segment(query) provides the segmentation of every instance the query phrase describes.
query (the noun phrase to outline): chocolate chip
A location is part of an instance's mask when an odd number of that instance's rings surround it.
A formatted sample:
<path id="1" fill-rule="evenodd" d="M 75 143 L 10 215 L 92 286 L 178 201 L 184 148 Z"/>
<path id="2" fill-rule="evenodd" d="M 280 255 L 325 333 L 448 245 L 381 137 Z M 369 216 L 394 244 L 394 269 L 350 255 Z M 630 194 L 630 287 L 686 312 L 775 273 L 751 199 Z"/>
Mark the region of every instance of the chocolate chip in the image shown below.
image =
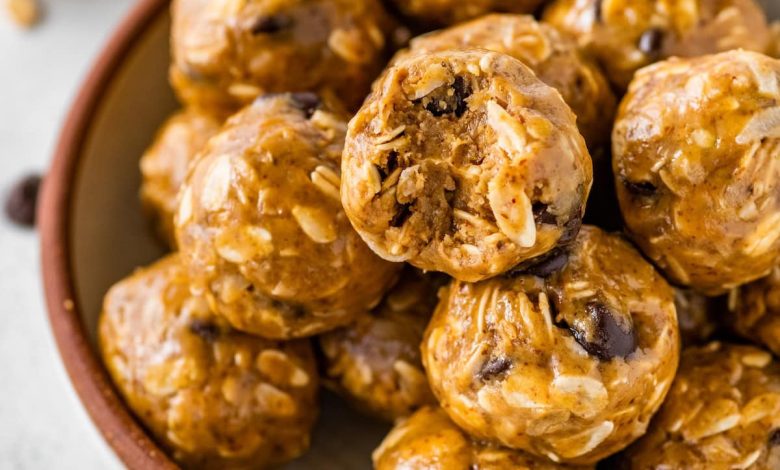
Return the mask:
<path id="1" fill-rule="evenodd" d="M 650 58 L 655 59 L 659 57 L 663 43 L 664 33 L 661 29 L 653 28 L 644 32 L 640 38 L 637 45 L 640 51 Z"/>
<path id="2" fill-rule="evenodd" d="M 647 197 L 653 196 L 656 192 L 657 188 L 655 185 L 648 181 L 632 182 L 624 179 L 623 182 L 624 187 L 630 192 L 638 196 Z"/>
<path id="3" fill-rule="evenodd" d="M 568 252 L 564 250 L 553 250 L 536 264 L 530 267 L 526 271 L 527 273 L 538 277 L 546 278 L 559 271 L 567 265 L 568 261 Z"/>
<path id="4" fill-rule="evenodd" d="M 5 207 L 6 214 L 9 219 L 20 226 L 33 227 L 36 221 L 36 210 L 40 186 L 42 182 L 42 178 L 38 175 L 28 175 L 14 184 L 7 196 Z"/>
<path id="5" fill-rule="evenodd" d="M 322 104 L 320 98 L 315 93 L 307 92 L 298 92 L 290 94 L 291 101 L 294 106 L 304 112 L 309 119 Z"/>
<path id="6" fill-rule="evenodd" d="M 776 429 L 774 429 L 771 433 L 768 440 L 768 444 L 773 447 L 778 446 L 780 445 L 780 428 Z"/>
<path id="7" fill-rule="evenodd" d="M 388 174 L 392 174 L 398 166 L 398 151 L 392 150 L 389 154 L 387 158 L 386 168 Z"/>
<path id="8" fill-rule="evenodd" d="M 390 222 L 390 226 L 397 228 L 402 226 L 408 219 L 412 214 L 411 208 L 411 204 L 402 204 L 399 210 L 393 217 Z"/>
<path id="9" fill-rule="evenodd" d="M 219 338 L 220 334 L 220 330 L 218 326 L 212 322 L 199 319 L 194 319 L 189 326 L 190 331 L 200 337 L 207 342 L 212 342 Z"/>
<path id="10" fill-rule="evenodd" d="M 486 362 L 485 362 L 477 374 L 478 378 L 483 381 L 487 381 L 500 375 L 507 371 L 511 367 L 512 363 L 511 360 L 505 357 L 492 357 Z"/>
<path id="11" fill-rule="evenodd" d="M 548 211 L 549 205 L 539 202 L 535 202 L 532 206 L 533 215 L 536 223 L 556 225 L 557 223 L 557 217 L 553 214 Z"/>
<path id="12" fill-rule="evenodd" d="M 581 228 L 582 224 L 582 217 L 578 211 L 563 227 L 563 231 L 561 236 L 557 243 L 560 245 L 566 245 L 570 243 L 575 240 Z"/>
<path id="13" fill-rule="evenodd" d="M 273 34 L 289 28 L 293 23 L 292 18 L 283 14 L 278 14 L 274 15 L 264 15 L 257 18 L 250 28 L 250 32 L 255 35 L 262 34 Z"/>
<path id="14" fill-rule="evenodd" d="M 450 95 L 446 87 L 442 87 L 443 93 L 433 93 L 428 97 L 416 101 L 416 104 L 426 99 L 425 109 L 436 117 L 440 117 L 446 114 L 454 114 L 458 118 L 462 117 L 468 109 L 467 100 L 472 93 L 471 88 L 461 76 L 457 76 L 454 80 L 452 87 L 453 93 Z"/>
<path id="15" fill-rule="evenodd" d="M 453 86 L 455 101 L 456 99 L 455 115 L 459 118 L 463 116 L 468 109 L 468 106 L 465 100 L 473 93 L 470 87 L 461 76 L 455 78 Z"/>
<path id="16" fill-rule="evenodd" d="M 575 339 L 588 353 L 597 357 L 602 360 L 610 360 L 616 357 L 626 357 L 636 349 L 636 341 L 633 330 L 624 331 L 618 323 L 610 309 L 604 303 L 593 301 L 585 305 L 592 328 L 592 338 L 588 338 L 585 332 L 576 328 L 570 327 Z"/>

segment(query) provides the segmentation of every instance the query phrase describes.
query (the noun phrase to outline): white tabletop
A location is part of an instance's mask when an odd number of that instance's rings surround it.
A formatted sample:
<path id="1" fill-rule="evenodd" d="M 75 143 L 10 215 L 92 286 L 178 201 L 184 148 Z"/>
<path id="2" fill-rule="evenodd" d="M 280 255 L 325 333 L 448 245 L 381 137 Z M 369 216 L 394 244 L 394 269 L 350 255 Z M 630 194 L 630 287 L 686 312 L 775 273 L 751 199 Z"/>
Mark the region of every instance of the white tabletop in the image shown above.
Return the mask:
<path id="1" fill-rule="evenodd" d="M 102 469 L 121 468 L 120 464 L 92 424 L 73 391 L 55 347 L 46 316 L 40 279 L 38 238 L 34 232 L 13 227 L 2 217 L 0 224 L 0 373 L 0 469 Z M 106 38 L 134 0 L 44 0 L 47 14 L 43 22 L 31 31 L 22 31 L 10 22 L 4 9 L 0 7 L 0 193 L 4 193 L 17 177 L 30 171 L 42 171 L 47 167 L 60 125 L 82 79 Z"/>

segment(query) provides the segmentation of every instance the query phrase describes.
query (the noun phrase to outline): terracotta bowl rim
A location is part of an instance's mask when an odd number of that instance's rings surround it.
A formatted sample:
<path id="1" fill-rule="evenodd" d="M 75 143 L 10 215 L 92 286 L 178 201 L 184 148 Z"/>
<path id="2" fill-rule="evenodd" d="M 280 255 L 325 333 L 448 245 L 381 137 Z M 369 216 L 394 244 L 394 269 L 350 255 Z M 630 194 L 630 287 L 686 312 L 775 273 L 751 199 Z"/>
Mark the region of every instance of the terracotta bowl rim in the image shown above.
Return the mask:
<path id="1" fill-rule="evenodd" d="M 169 2 L 165 0 L 139 0 L 114 32 L 91 68 L 66 116 L 43 187 L 38 213 L 41 247 L 42 275 L 49 320 L 62 359 L 73 386 L 92 420 L 108 443 L 126 466 L 133 469 L 176 469 L 176 465 L 136 421 L 114 389 L 82 321 L 75 289 L 70 250 L 71 216 L 75 182 L 85 143 L 101 103 L 129 54 L 159 16 L 166 11 Z"/>

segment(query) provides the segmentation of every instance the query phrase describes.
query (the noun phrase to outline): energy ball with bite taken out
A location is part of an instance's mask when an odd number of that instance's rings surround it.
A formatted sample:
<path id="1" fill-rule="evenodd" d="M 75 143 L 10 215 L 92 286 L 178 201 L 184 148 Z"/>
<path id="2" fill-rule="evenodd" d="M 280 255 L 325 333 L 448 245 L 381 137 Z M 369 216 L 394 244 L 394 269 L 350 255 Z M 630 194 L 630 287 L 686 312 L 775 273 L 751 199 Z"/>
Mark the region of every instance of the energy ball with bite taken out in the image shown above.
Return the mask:
<path id="1" fill-rule="evenodd" d="M 533 13 L 543 2 L 542 0 L 411 0 L 391 0 L 401 13 L 421 23 L 434 26 L 450 25 L 472 19 L 493 12 L 501 12 L 527 14 Z"/>
<path id="2" fill-rule="evenodd" d="M 771 36 L 765 13 L 755 0 L 556 0 L 545 10 L 544 20 L 571 34 L 598 59 L 612 82 L 620 89 L 626 89 L 637 70 L 656 61 L 675 56 L 693 57 L 736 49 L 744 49 L 767 53 L 770 47 Z"/>
<path id="3" fill-rule="evenodd" d="M 444 284 L 445 276 L 430 275 L 408 268 L 403 273 L 401 279 L 374 311 L 362 315 L 347 327 L 329 332 L 320 337 L 320 345 L 325 357 L 325 374 L 329 384 L 358 408 L 386 420 L 392 421 L 400 417 L 407 416 L 421 406 L 435 403 L 423 369 L 419 351 L 424 331 L 438 300 L 437 291 Z"/>
<path id="4" fill-rule="evenodd" d="M 585 143 L 576 126 L 575 117 L 556 90 L 540 81 L 527 66 L 507 55 L 481 50 L 456 50 L 402 57 L 383 74 L 357 115 L 351 120 L 342 165 L 342 202 L 353 225 L 374 251 L 387 260 L 406 261 L 421 269 L 444 272 L 460 280 L 472 282 L 493 277 L 570 242 L 578 232 L 592 180 L 592 165 Z"/>
<path id="5" fill-rule="evenodd" d="M 384 261 L 374 254 L 351 227 L 339 200 L 340 175 L 339 169 L 346 128 L 346 119 L 322 106 L 315 94 L 303 93 L 264 96 L 229 119 L 219 134 L 211 139 L 189 174 L 181 193 L 179 209 L 176 217 L 177 239 L 184 262 L 190 271 L 195 291 L 203 293 L 216 313 L 224 317 L 237 329 L 272 339 L 285 339 L 314 335 L 349 323 L 359 314 L 376 306 L 395 279 L 400 266 Z"/>
<path id="6" fill-rule="evenodd" d="M 223 0 L 175 0 L 172 7 L 172 51 L 171 82 L 183 102 L 203 107 L 236 109 L 264 93 L 317 90 L 322 94 L 334 94 L 350 108 L 357 108 L 369 90 L 371 82 L 379 74 L 394 46 L 395 36 L 404 34 L 386 12 L 379 0 L 261 0 L 245 1 Z"/>
<path id="7" fill-rule="evenodd" d="M 193 108 L 188 108 L 177 112 L 168 118 L 158 132 L 153 143 L 146 151 L 140 161 L 142 179 L 141 196 L 142 203 L 154 222 L 155 226 L 160 237 L 171 246 L 175 246 L 174 217 L 177 207 L 177 196 L 186 176 L 190 164 L 195 161 L 196 156 L 210 138 L 218 132 L 222 120 Z"/>
<path id="8" fill-rule="evenodd" d="M 460 427 L 478 439 L 488 440 L 561 463 L 591 464 L 626 447 L 644 433 L 651 418 L 661 404 L 675 375 L 679 351 L 679 340 L 672 289 L 647 261 L 623 238 L 585 225 L 570 250 L 527 271 L 474 284 L 454 281 L 442 298 L 423 339 L 422 354 L 430 385 L 445 411 Z"/>
<path id="9" fill-rule="evenodd" d="M 671 59 L 643 69 L 637 75 L 620 107 L 613 134 L 613 165 L 619 202 L 628 231 L 643 251 L 677 284 L 690 287 L 709 295 L 716 295 L 766 275 L 780 260 L 780 127 L 780 61 L 749 51 L 733 51 L 694 59 Z"/>
<path id="10" fill-rule="evenodd" d="M 317 413 L 317 378 L 314 358 L 309 341 L 273 342 L 237 332 L 211 312 L 206 301 L 190 293 L 187 271 L 179 262 L 179 255 L 171 255 L 119 282 L 107 293 L 99 323 L 100 347 L 104 361 L 119 391 L 132 411 L 177 461 L 190 468 L 251 468 L 272 466 L 295 458 L 307 450 Z"/>
<path id="11" fill-rule="evenodd" d="M 774 268 L 769 276 L 733 290 L 729 297 L 729 307 L 731 311 L 731 323 L 736 332 L 755 343 L 763 345 L 780 357 L 780 266 Z"/>
<path id="12" fill-rule="evenodd" d="M 427 407 L 418 411 L 409 418 L 398 422 L 373 454 L 373 461 L 375 470 L 509 470 L 584 470 L 591 467 L 556 464 L 545 458 L 539 458 L 524 452 L 497 446 L 478 441 L 469 436 L 455 425 L 440 407 Z"/>
<path id="13" fill-rule="evenodd" d="M 590 149 L 598 148 L 608 142 L 616 106 L 616 100 L 605 77 L 597 65 L 580 51 L 576 42 L 550 25 L 538 22 L 530 15 L 494 14 L 473 21 L 419 37 L 413 40 L 408 51 L 413 54 L 422 54 L 452 49 L 479 48 L 507 54 L 519 60 L 532 69 L 539 79 L 559 91 L 576 116 L 578 126 Z"/>
<path id="14" fill-rule="evenodd" d="M 730 345 L 713 342 L 706 346 L 686 349 L 682 354 L 679 371 L 665 402 L 652 422 L 646 435 L 629 448 L 623 457 L 627 469 L 735 469 L 774 470 L 780 468 L 780 366 L 769 353 L 755 347 Z"/>

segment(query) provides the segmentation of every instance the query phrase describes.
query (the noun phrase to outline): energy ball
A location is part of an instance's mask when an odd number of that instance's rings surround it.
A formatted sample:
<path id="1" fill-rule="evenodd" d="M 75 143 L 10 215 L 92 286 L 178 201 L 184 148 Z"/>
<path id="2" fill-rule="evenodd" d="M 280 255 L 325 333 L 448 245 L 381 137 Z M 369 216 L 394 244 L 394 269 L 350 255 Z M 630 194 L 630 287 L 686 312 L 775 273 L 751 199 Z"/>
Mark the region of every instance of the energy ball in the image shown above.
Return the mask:
<path id="1" fill-rule="evenodd" d="M 310 432 L 317 416 L 317 375 L 310 343 L 304 340 L 283 343 L 264 340 L 235 331 L 211 312 L 205 300 L 190 293 L 187 271 L 180 265 L 178 255 L 171 255 L 119 282 L 106 295 L 99 323 L 99 342 L 104 361 L 120 393 L 135 414 L 177 461 L 188 467 L 205 468 L 248 468 L 272 466 L 295 458 L 309 448 Z"/>
<path id="2" fill-rule="evenodd" d="M 580 52 L 576 41 L 560 33 L 555 27 L 536 21 L 532 16 L 504 14 L 493 14 L 470 22 L 413 39 L 409 51 L 415 55 L 453 49 L 480 48 L 510 55 L 531 68 L 540 80 L 559 91 L 576 116 L 579 129 L 591 149 L 598 148 L 609 141 L 616 104 L 616 100 L 605 77 L 597 65 Z"/>
<path id="3" fill-rule="evenodd" d="M 444 283 L 439 279 L 408 268 L 400 281 L 373 312 L 362 315 L 349 326 L 320 336 L 320 345 L 325 357 L 325 375 L 332 386 L 358 408 L 388 421 L 407 416 L 423 405 L 435 403 L 423 369 L 419 350 L 424 331 L 438 300 L 437 290 Z"/>
<path id="4" fill-rule="evenodd" d="M 661 404 L 676 372 L 679 349 L 679 340 L 672 289 L 647 261 L 624 239 L 590 226 L 584 226 L 570 251 L 522 273 L 472 284 L 454 281 L 436 308 L 422 345 L 422 354 L 430 385 L 445 411 L 460 427 L 478 439 L 489 440 L 562 463 L 591 464 L 626 447 L 645 432 L 649 421 Z"/>
<path id="5" fill-rule="evenodd" d="M 177 207 L 177 196 L 186 176 L 190 164 L 194 161 L 197 154 L 205 145 L 209 138 L 217 133 L 221 125 L 221 120 L 194 108 L 188 108 L 172 114 L 158 131 L 153 143 L 146 151 L 140 161 L 142 180 L 140 196 L 144 207 L 153 220 L 159 236 L 171 246 L 175 246 L 174 217 Z"/>
<path id="6" fill-rule="evenodd" d="M 371 82 L 381 71 L 392 48 L 395 34 L 401 34 L 378 0 L 323 0 L 267 1 L 175 0 L 172 7 L 173 24 L 171 37 L 173 61 L 170 72 L 171 81 L 182 102 L 203 107 L 235 109 L 250 102 L 259 95 L 272 92 L 311 91 L 334 94 L 350 107 L 357 108 L 369 90 Z"/>
<path id="7" fill-rule="evenodd" d="M 545 10 L 544 20 L 577 37 L 581 45 L 591 51 L 598 59 L 615 85 L 625 90 L 637 69 L 672 56 L 693 57 L 742 48 L 767 53 L 772 38 L 765 14 L 755 0 L 556 0 Z"/>
<path id="8" fill-rule="evenodd" d="M 769 353 L 755 347 L 729 345 L 715 342 L 703 347 L 686 349 L 682 355 L 678 374 L 664 404 L 652 422 L 646 435 L 629 448 L 625 456 L 626 469 L 683 469 L 687 468 L 708 469 L 738 469 L 769 470 L 780 468 L 780 366 Z"/>
<path id="9" fill-rule="evenodd" d="M 413 0 L 392 0 L 393 4 L 405 15 L 422 23 L 437 26 L 450 25 L 481 16 L 487 13 L 494 12 L 523 13 L 532 13 L 542 4 L 543 0 Z"/>
<path id="10" fill-rule="evenodd" d="M 728 314 L 725 307 L 720 311 L 717 299 L 711 299 L 689 289 L 674 288 L 676 312 L 681 339 L 684 346 L 701 344 L 710 339 L 719 327 L 718 316 L 724 316 Z"/>
<path id="11" fill-rule="evenodd" d="M 613 134 L 613 163 L 618 197 L 626 227 L 642 250 L 677 284 L 691 287 L 709 295 L 717 295 L 737 286 L 767 275 L 780 260 L 780 165 L 775 164 L 780 152 L 780 61 L 753 52 L 736 51 L 691 59 L 672 59 L 644 69 L 638 73 L 620 107 Z"/>
<path id="12" fill-rule="evenodd" d="M 780 267 L 775 267 L 769 276 L 734 290 L 730 294 L 731 323 L 736 332 L 748 339 L 766 347 L 780 357 Z"/>
<path id="13" fill-rule="evenodd" d="M 345 209 L 354 227 L 378 255 L 395 262 L 406 261 L 421 269 L 444 272 L 458 279 L 470 282 L 490 278 L 572 241 L 578 231 L 592 181 L 592 165 L 585 143 L 576 126 L 575 117 L 556 90 L 540 81 L 529 68 L 510 56 L 482 50 L 458 50 L 415 55 L 399 59 L 374 85 L 374 90 L 350 124 L 342 164 L 343 184 L 340 192 Z"/>
<path id="14" fill-rule="evenodd" d="M 374 254 L 351 227 L 339 201 L 340 174 L 339 167 L 347 120 L 321 106 L 315 94 L 301 93 L 268 96 L 261 98 L 228 120 L 221 132 L 211 139 L 189 174 L 182 191 L 176 220 L 178 244 L 184 261 L 191 273 L 194 291 L 203 293 L 216 313 L 223 316 L 237 329 L 272 339 L 286 339 L 314 335 L 349 323 L 359 314 L 376 306 L 395 279 L 400 266 L 384 261 Z"/>
<path id="15" fill-rule="evenodd" d="M 455 425 L 440 407 L 425 407 L 408 418 L 397 423 L 373 454 L 374 470 L 403 470 L 408 469 L 431 470 L 573 470 L 593 467 L 576 467 L 556 464 L 546 459 L 541 459 L 521 451 L 491 445 L 474 440 Z"/>

